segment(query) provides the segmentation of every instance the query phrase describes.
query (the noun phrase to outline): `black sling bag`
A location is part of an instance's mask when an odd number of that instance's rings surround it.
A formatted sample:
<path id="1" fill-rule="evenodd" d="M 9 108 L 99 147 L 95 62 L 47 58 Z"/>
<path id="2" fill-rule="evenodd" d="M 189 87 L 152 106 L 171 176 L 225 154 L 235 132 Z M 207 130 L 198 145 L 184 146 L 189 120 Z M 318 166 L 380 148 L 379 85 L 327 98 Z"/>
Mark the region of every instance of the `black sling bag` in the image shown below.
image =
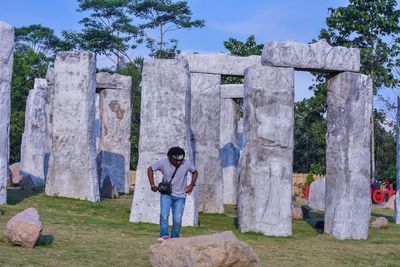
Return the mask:
<path id="1" fill-rule="evenodd" d="M 158 191 L 162 194 L 165 194 L 170 195 L 172 192 L 172 185 L 171 183 L 180 165 L 175 169 L 175 170 L 170 181 L 164 181 L 164 177 L 163 176 L 163 181 L 159 183 L 158 187 Z"/>

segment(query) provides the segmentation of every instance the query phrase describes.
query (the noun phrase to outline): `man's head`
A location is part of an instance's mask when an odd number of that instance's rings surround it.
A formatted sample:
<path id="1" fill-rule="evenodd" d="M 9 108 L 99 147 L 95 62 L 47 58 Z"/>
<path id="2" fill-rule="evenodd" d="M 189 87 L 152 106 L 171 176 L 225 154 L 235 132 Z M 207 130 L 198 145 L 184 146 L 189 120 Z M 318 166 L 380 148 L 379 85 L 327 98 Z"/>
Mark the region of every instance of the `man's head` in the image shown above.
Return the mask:
<path id="1" fill-rule="evenodd" d="M 181 148 L 177 146 L 178 147 L 172 147 L 169 149 L 167 154 L 168 158 L 172 165 L 176 166 L 176 167 L 180 165 L 184 159 L 185 157 L 185 151 Z"/>

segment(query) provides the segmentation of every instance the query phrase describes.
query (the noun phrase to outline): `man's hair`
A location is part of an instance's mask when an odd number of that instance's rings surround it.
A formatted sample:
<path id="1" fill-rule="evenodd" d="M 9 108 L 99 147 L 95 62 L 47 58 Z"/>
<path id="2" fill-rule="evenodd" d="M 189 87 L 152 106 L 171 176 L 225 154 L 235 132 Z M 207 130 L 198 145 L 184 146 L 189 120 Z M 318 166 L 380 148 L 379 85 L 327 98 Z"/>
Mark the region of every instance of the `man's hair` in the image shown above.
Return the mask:
<path id="1" fill-rule="evenodd" d="M 172 147 L 168 150 L 167 154 L 168 158 L 178 159 L 184 159 L 185 155 L 185 151 L 181 148 L 178 146 L 176 147 Z"/>

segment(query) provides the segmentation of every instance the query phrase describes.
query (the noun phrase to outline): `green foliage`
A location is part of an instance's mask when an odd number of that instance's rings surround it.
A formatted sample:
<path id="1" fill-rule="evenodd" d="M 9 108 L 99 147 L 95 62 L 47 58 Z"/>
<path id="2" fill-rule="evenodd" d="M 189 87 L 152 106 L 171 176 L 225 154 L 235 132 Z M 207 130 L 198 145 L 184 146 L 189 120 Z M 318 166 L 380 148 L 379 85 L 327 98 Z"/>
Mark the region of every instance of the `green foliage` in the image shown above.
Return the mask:
<path id="1" fill-rule="evenodd" d="M 192 12 L 189 7 L 187 1 L 157 0 L 135 0 L 133 5 L 131 5 L 131 13 L 140 19 L 141 23 L 139 27 L 146 43 L 151 52 L 150 55 L 159 58 L 173 58 L 178 51 L 177 46 L 178 41 L 175 39 L 166 40 L 165 35 L 169 32 L 181 29 L 189 29 L 195 27 L 204 27 L 204 20 L 192 20 Z M 151 36 L 149 30 L 157 30 L 158 37 L 157 39 Z"/>
<path id="2" fill-rule="evenodd" d="M 244 43 L 234 38 L 229 38 L 228 41 L 224 41 L 224 47 L 229 51 L 231 55 L 242 56 L 244 57 L 252 55 L 261 55 L 264 45 L 262 44 L 257 44 L 254 35 L 251 35 L 251 36 L 247 38 L 246 42 Z"/>
<path id="3" fill-rule="evenodd" d="M 312 172 L 309 172 L 306 177 L 305 185 L 311 185 L 311 184 L 314 180 L 314 176 Z"/>

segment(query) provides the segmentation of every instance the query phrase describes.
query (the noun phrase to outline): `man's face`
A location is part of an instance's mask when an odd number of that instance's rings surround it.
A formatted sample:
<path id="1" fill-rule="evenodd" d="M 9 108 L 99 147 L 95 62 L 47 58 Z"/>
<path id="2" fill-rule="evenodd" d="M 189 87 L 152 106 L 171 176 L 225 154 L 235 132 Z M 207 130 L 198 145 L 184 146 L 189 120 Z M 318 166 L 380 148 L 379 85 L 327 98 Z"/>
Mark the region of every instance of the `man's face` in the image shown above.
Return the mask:
<path id="1" fill-rule="evenodd" d="M 170 163 L 176 167 L 180 166 L 181 162 L 182 164 L 183 159 L 176 159 L 172 157 L 169 158 Z"/>

